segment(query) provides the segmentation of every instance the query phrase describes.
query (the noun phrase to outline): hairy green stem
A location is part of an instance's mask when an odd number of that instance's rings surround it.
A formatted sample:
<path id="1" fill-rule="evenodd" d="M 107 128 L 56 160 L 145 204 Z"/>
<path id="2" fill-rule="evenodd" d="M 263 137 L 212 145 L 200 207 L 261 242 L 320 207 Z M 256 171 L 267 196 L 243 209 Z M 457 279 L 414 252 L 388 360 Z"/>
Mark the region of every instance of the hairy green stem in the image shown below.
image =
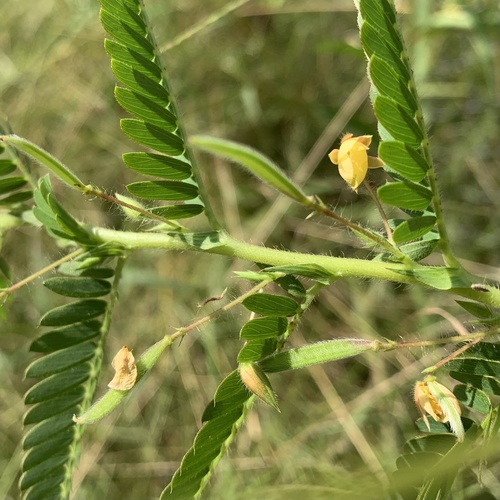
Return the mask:
<path id="1" fill-rule="evenodd" d="M 184 230 L 183 226 L 174 223 L 170 220 L 155 214 L 148 210 L 126 202 L 114 196 L 106 194 L 98 188 L 88 185 L 90 186 L 84 186 L 82 190 L 83 194 L 100 198 L 110 203 L 123 207 L 136 212 L 151 220 L 155 220 L 163 224 L 169 225 L 172 230 Z"/>
<path id="2" fill-rule="evenodd" d="M 328 208 L 319 200 L 317 201 L 312 201 L 303 205 L 317 212 L 333 219 L 344 225 L 354 231 L 363 234 L 368 239 L 372 241 L 388 252 L 402 261 L 408 263 L 412 261 L 408 257 L 396 247 L 392 243 L 382 236 L 372 231 L 368 231 L 362 227 L 337 214 Z"/>
<path id="3" fill-rule="evenodd" d="M 410 273 L 404 274 L 400 272 L 427 268 L 413 263 L 412 268 L 404 264 L 398 263 L 392 263 L 300 253 L 260 246 L 237 240 L 222 232 L 216 232 L 189 234 L 172 232 L 160 233 L 140 233 L 117 231 L 109 229 L 89 226 L 88 231 L 103 242 L 121 244 L 126 250 L 151 249 L 159 249 L 183 251 L 198 251 L 228 256 L 252 262 L 256 262 L 274 266 L 286 266 L 309 265 L 319 267 L 334 278 L 349 278 L 376 279 L 419 285 L 424 285 Z M 488 292 L 479 291 L 469 288 L 451 288 L 447 291 L 493 307 L 500 307 L 500 290 L 491 287 Z"/>
<path id="4" fill-rule="evenodd" d="M 121 245 L 128 250 L 147 249 L 160 249 L 184 251 L 188 250 L 201 251 L 229 256 L 253 262 L 257 262 L 273 266 L 291 266 L 308 264 L 322 267 L 326 272 L 337 278 L 349 277 L 382 279 L 404 283 L 418 283 L 414 278 L 397 273 L 397 270 L 408 270 L 408 267 L 402 264 L 347 258 L 333 257 L 322 255 L 307 254 L 275 249 L 256 245 L 237 240 L 223 232 L 200 233 L 196 234 L 189 240 L 185 234 L 172 232 L 162 233 L 139 233 L 119 231 L 103 228 L 93 227 L 88 230 L 103 242 L 113 242 Z"/>
<path id="5" fill-rule="evenodd" d="M 471 333 L 464 335 L 457 335 L 453 336 L 427 340 L 413 341 L 407 341 L 390 343 L 392 349 L 405 348 L 403 349 L 412 348 L 419 348 L 456 343 L 465 342 L 471 342 L 470 346 L 484 339 L 489 336 L 498 334 L 497 330 L 487 331 L 488 332 Z M 384 343 L 384 349 L 386 349 L 386 345 Z"/>
<path id="6" fill-rule="evenodd" d="M 448 266 L 460 269 L 461 265 L 451 251 L 449 239 L 443 213 L 442 205 L 436 175 L 436 171 L 433 159 L 431 154 L 428 135 L 423 116 L 423 112 L 420 99 L 417 99 L 417 111 L 415 119 L 424 135 L 424 138 L 421 145 L 422 152 L 430 168 L 427 173 L 427 177 L 430 188 L 433 194 L 432 203 L 436 217 L 436 223 L 440 237 L 439 240 L 439 247 L 442 253 L 444 261 Z M 413 86 L 415 94 L 417 95 L 414 73 L 410 73 L 410 85 Z"/>
<path id="7" fill-rule="evenodd" d="M 422 147 L 424 155 L 431 166 L 427 174 L 429 185 L 433 193 L 432 203 L 436 216 L 436 223 L 440 237 L 439 240 L 439 247 L 442 253 L 444 260 L 448 266 L 456 268 L 461 268 L 462 266 L 453 254 L 450 248 L 448 235 L 444 218 L 440 196 L 436 178 L 435 170 L 428 146 L 428 141 L 427 137 L 424 141 L 424 146 Z"/>

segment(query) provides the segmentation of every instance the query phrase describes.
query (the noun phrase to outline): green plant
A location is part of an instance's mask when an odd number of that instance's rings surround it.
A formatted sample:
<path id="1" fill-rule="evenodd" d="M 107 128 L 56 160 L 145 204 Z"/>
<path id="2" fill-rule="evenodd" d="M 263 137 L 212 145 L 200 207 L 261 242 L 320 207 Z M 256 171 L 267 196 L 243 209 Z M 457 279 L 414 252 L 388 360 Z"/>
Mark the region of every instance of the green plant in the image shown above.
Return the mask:
<path id="1" fill-rule="evenodd" d="M 26 377 L 40 379 L 25 395 L 26 405 L 23 471 L 20 484 L 26 498 L 64 498 L 69 495 L 81 434 L 86 425 L 99 421 L 140 388 L 135 386 L 174 345 L 175 341 L 236 306 L 243 305 L 252 315 L 239 330 L 243 344 L 234 365 L 238 367 L 221 382 L 201 418 L 204 424 L 160 498 L 190 498 L 199 496 L 245 420 L 256 396 L 277 410 L 279 406 L 267 374 L 308 367 L 361 355 L 369 351 L 383 357 L 385 351 L 454 344 L 457 350 L 424 370 L 441 378 L 446 372 L 461 383 L 454 388 L 455 397 L 476 417 L 460 419 L 453 397 L 436 386 L 433 377 L 420 382 L 418 398 L 424 411 L 429 403 L 438 422 L 426 418 L 420 430 L 428 435 L 408 441 L 392 480 L 381 480 L 372 487 L 374 499 L 384 494 L 412 498 L 445 498 L 460 470 L 493 455 L 498 434 L 498 410 L 490 396 L 499 395 L 498 314 L 500 290 L 466 271 L 451 251 L 421 106 L 391 3 L 364 0 L 358 4 L 361 39 L 368 61 L 372 100 L 382 141 L 377 152 L 389 176 L 385 184 L 372 193 L 386 231 L 357 224 L 287 177 L 277 165 L 262 154 L 231 141 L 202 136 L 186 138 L 142 3 L 131 0 L 102 0 L 101 22 L 112 38 L 105 41 L 114 74 L 121 84 L 114 89 L 117 102 L 135 117 L 120 121 L 126 135 L 154 152 L 131 152 L 124 155 L 126 167 L 153 180 L 141 180 L 127 184 L 129 196 L 113 195 L 83 181 L 58 160 L 28 140 L 9 133 L 1 136 L 7 157 L 1 165 L 5 176 L 0 187 L 3 197 L 5 231 L 36 218 L 54 240 L 73 251 L 49 267 L 58 269 L 58 275 L 43 282 L 55 294 L 76 299 L 45 313 L 39 325 L 53 329 L 34 340 L 30 349 L 43 354 L 27 368 Z M 251 288 L 204 317 L 163 336 L 134 361 L 124 362 L 122 377 L 133 384 L 111 389 L 91 405 L 121 282 L 129 256 L 139 249 L 159 249 L 224 255 L 258 264 L 258 269 L 237 272 L 240 279 L 255 283 Z M 435 290 L 468 299 L 456 302 L 475 318 L 476 331 L 435 339 L 394 341 L 385 339 L 337 338 L 288 349 L 287 342 L 322 289 L 346 278 L 377 279 Z M 228 234 L 216 216 L 190 152 L 191 145 L 245 166 L 258 178 L 310 212 L 329 218 L 350 229 L 370 250 L 362 260 L 286 251 L 247 243 Z M 19 151 L 38 161 L 66 185 L 89 198 L 99 198 L 120 207 L 137 230 L 122 231 L 79 222 L 56 194 L 47 176 L 37 182 L 18 155 Z M 443 256 L 444 265 L 427 265 L 420 262 L 433 253 Z M 398 218 L 387 219 L 382 204 L 400 209 Z M 17 285 L 5 289 L 4 296 L 18 289 Z M 446 422 L 453 422 L 453 437 Z"/>

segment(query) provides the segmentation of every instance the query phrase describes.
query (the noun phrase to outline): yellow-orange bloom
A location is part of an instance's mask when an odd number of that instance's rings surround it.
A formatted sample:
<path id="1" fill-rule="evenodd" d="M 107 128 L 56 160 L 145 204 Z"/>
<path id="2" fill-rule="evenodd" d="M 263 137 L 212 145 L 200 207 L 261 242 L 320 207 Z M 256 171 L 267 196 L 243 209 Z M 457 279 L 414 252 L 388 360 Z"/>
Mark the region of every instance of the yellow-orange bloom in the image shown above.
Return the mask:
<path id="1" fill-rule="evenodd" d="M 362 183 L 366 176 L 368 168 L 379 168 L 384 164 L 379 158 L 368 156 L 367 151 L 371 143 L 372 135 L 367 135 L 355 137 L 351 134 L 346 134 L 341 141 L 340 149 L 335 149 L 329 153 L 329 157 L 332 162 L 338 166 L 340 175 L 352 188 L 356 193 L 358 186 Z"/>
<path id="2" fill-rule="evenodd" d="M 435 381 L 435 377 L 429 376 L 423 381 L 416 382 L 414 393 L 415 402 L 420 413 L 428 429 L 430 430 L 430 426 L 427 415 L 430 415 L 436 422 L 449 423 L 452 431 L 460 442 L 464 436 L 464 429 L 460 418 L 461 414 L 460 406 L 456 397 L 451 391 L 441 384 Z"/>

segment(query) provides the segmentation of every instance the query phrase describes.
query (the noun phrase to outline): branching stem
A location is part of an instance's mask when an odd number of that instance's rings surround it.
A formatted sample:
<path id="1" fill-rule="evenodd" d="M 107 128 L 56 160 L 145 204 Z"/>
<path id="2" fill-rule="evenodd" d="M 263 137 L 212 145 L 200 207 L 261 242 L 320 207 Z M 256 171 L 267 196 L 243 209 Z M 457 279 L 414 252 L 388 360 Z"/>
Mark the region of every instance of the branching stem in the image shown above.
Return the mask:
<path id="1" fill-rule="evenodd" d="M 484 335 L 472 341 L 463 346 L 448 356 L 444 358 L 434 365 L 424 370 L 424 373 L 433 373 L 441 367 L 461 354 L 479 342 L 484 339 Z"/>
<path id="2" fill-rule="evenodd" d="M 82 192 L 86 195 L 90 196 L 94 196 L 104 200 L 110 203 L 118 205 L 129 209 L 135 211 L 140 214 L 149 219 L 155 220 L 162 223 L 170 226 L 174 229 L 179 230 L 184 229 L 181 225 L 175 224 L 170 220 L 164 218 L 145 209 L 135 205 L 126 202 L 119 199 L 114 196 L 106 194 L 101 190 L 97 188 L 90 186 L 85 186 Z"/>
<path id="3" fill-rule="evenodd" d="M 324 205 L 320 200 L 313 200 L 306 207 L 312 209 L 316 212 L 331 218 L 344 225 L 354 231 L 360 233 L 368 239 L 372 241 L 403 262 L 410 264 L 413 262 L 408 257 L 384 237 L 374 232 L 369 231 L 362 227 L 337 214 Z"/>
<path id="4" fill-rule="evenodd" d="M 488 336 L 498 334 L 498 329 L 494 329 L 496 330 L 463 335 L 459 335 L 448 337 L 430 340 L 414 341 L 394 343 L 393 348 L 407 348 L 424 347 L 463 342 L 472 342 L 476 343 L 482 340 Z"/>
<path id="5" fill-rule="evenodd" d="M 170 338 L 172 342 L 177 339 L 181 338 L 189 332 L 200 327 L 201 326 L 231 309 L 237 305 L 241 304 L 246 298 L 256 293 L 273 281 L 273 278 L 266 278 L 253 287 L 248 291 L 239 296 L 235 299 L 205 316 L 184 327 L 178 328 L 174 334 L 164 336 Z"/>

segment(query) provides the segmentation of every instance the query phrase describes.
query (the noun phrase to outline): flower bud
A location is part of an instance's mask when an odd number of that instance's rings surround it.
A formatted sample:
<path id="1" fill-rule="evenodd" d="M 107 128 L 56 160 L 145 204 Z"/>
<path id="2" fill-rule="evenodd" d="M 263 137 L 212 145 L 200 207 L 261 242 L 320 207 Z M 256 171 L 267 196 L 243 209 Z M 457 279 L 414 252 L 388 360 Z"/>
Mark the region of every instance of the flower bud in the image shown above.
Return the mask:
<path id="1" fill-rule="evenodd" d="M 346 134 L 341 141 L 340 149 L 334 149 L 329 155 L 330 160 L 338 166 L 340 175 L 351 186 L 353 190 L 357 192 L 358 186 L 362 183 L 366 176 L 368 168 L 377 168 L 382 166 L 383 162 L 378 157 L 371 157 L 366 154 L 372 139 L 372 135 L 367 135 L 355 137 L 351 134 Z"/>
<path id="2" fill-rule="evenodd" d="M 280 411 L 274 391 L 268 378 L 264 371 L 259 366 L 254 363 L 241 363 L 239 366 L 239 374 L 242 381 L 249 391 L 250 391 L 267 404 Z"/>
<path id="3" fill-rule="evenodd" d="M 436 381 L 435 377 L 429 376 L 423 381 L 416 382 L 414 393 L 415 402 L 420 413 L 428 429 L 430 430 L 427 414 L 433 417 L 436 422 L 449 423 L 452 432 L 457 437 L 458 441 L 462 441 L 464 437 L 464 430 L 462 422 L 460 418 L 461 414 L 461 410 L 457 398 L 451 391 L 441 384 Z"/>
<path id="4" fill-rule="evenodd" d="M 140 202 L 135 199 L 123 195 L 116 192 L 115 196 L 117 199 L 127 205 L 119 205 L 123 211 L 125 215 L 131 219 L 139 219 L 143 216 L 141 213 L 130 207 L 136 207 L 142 210 L 145 210 L 145 208 Z"/>

